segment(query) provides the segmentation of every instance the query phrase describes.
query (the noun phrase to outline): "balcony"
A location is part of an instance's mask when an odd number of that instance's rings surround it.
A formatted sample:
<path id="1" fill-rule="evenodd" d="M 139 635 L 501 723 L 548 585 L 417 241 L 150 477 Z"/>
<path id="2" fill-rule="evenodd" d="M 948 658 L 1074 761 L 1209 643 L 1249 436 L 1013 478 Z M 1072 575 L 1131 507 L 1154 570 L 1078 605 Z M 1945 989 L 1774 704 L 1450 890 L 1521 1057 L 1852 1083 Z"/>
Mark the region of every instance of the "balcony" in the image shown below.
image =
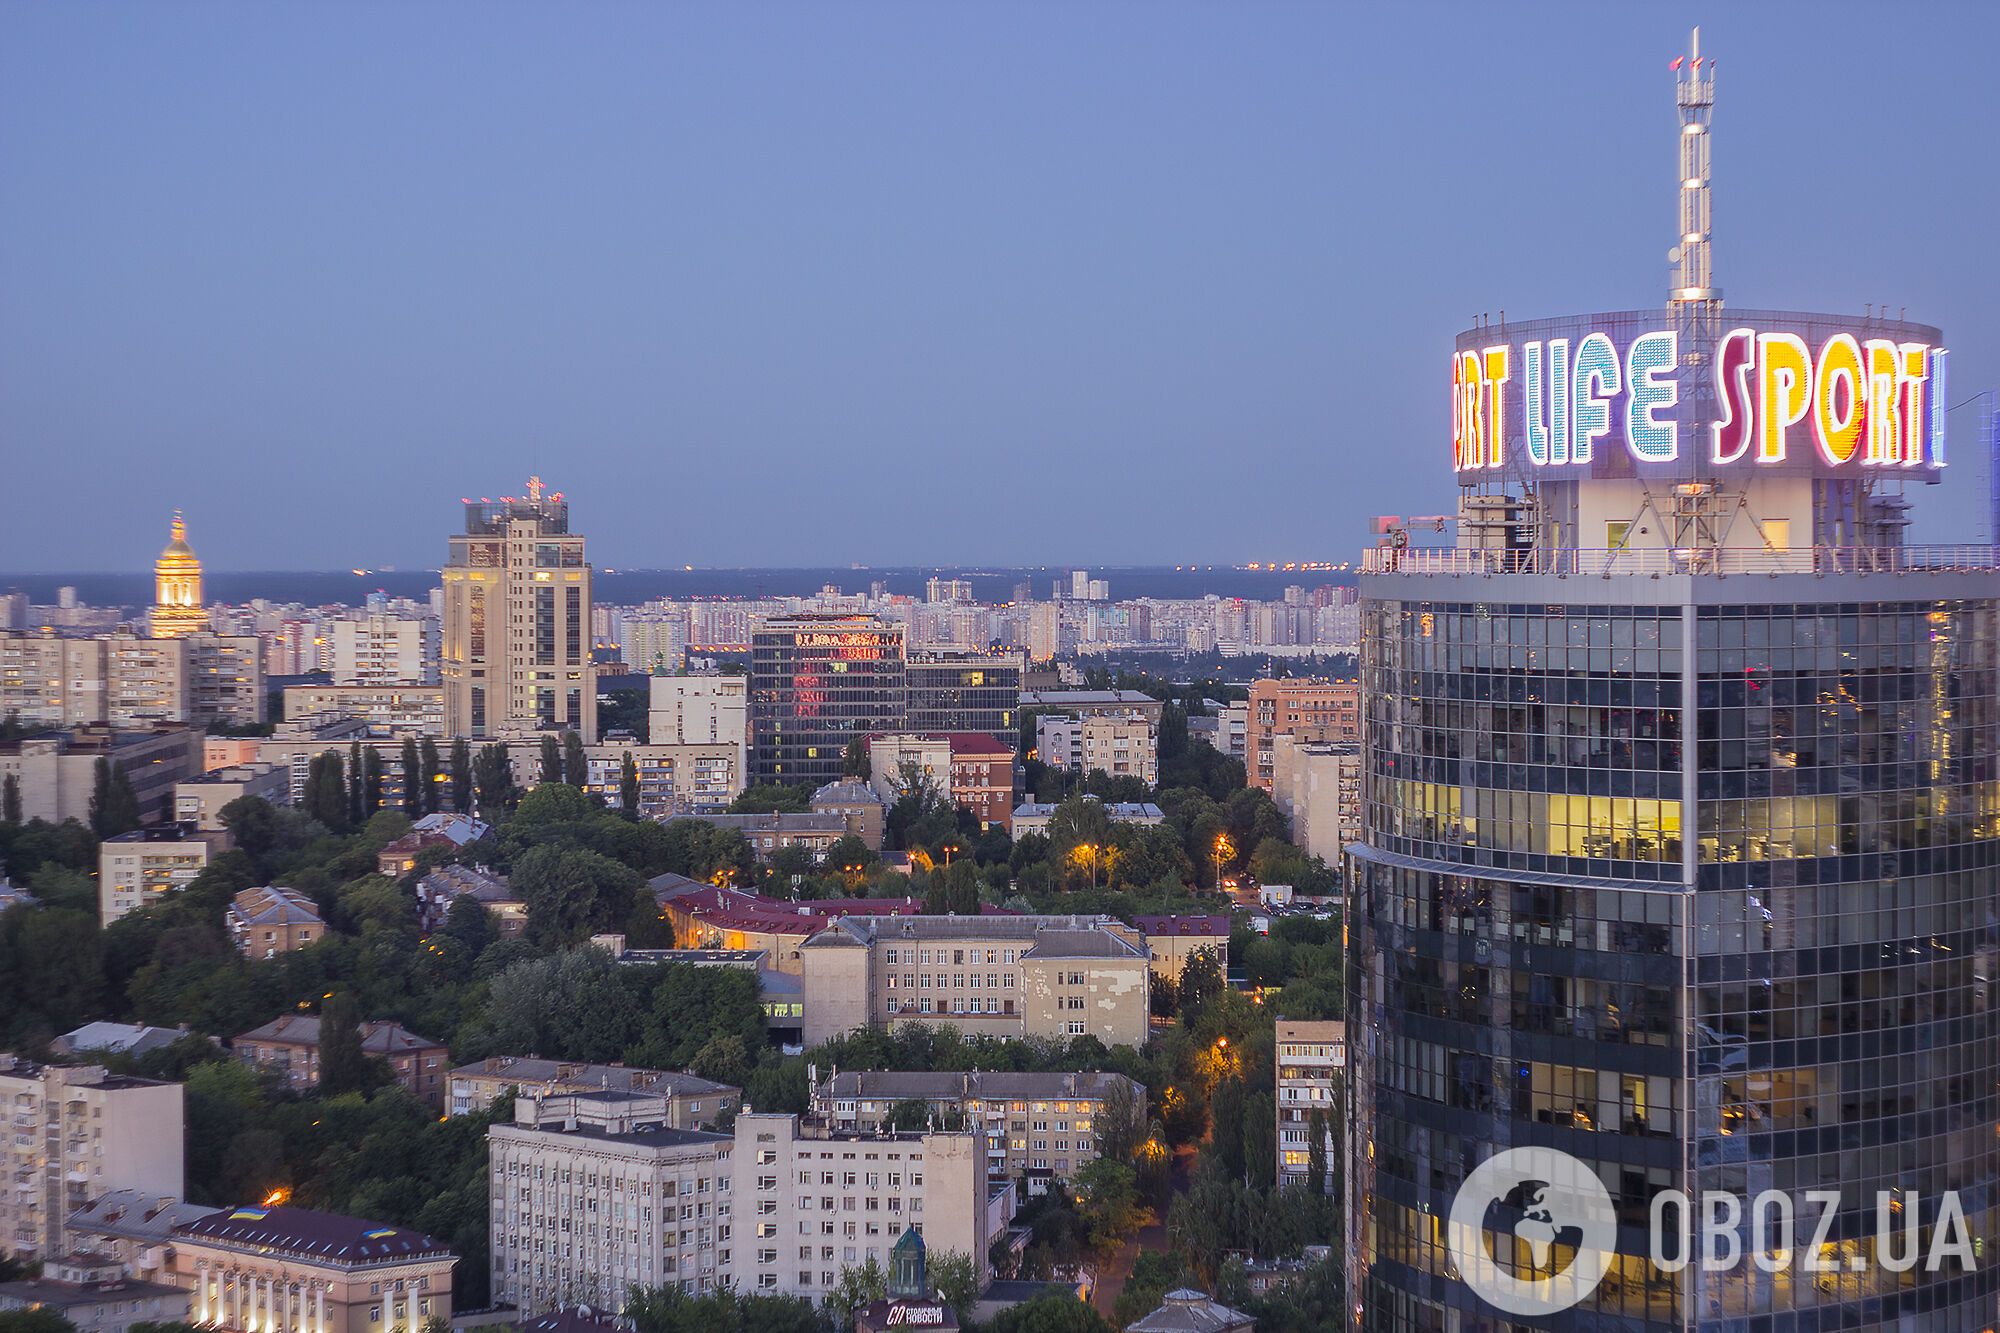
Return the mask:
<path id="1" fill-rule="evenodd" d="M 1799 547 L 1783 549 L 1725 547 L 1509 550 L 1374 547 L 1363 552 L 1362 574 L 1493 576 L 1521 574 L 1586 577 L 1690 575 L 1733 576 L 1802 574 L 1823 576 L 1991 572 L 2000 566 L 2000 548 L 1992 545 L 1925 545 L 1892 547 Z"/>

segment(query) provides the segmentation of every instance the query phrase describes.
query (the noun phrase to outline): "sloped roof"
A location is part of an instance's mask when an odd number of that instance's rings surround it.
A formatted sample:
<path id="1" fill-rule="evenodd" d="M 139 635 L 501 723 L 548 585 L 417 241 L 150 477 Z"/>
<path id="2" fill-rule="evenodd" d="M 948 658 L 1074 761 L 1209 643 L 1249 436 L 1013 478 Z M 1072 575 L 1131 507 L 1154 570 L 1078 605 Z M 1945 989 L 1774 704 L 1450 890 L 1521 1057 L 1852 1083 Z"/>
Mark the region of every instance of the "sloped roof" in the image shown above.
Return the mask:
<path id="1" fill-rule="evenodd" d="M 1133 924 L 1148 936 L 1172 936 L 1227 937 L 1231 932 L 1230 918 L 1225 915 L 1175 915 L 1143 915 L 1132 918 Z"/>
<path id="2" fill-rule="evenodd" d="M 323 921 L 319 910 L 310 898 L 297 890 L 274 886 L 262 886 L 241 891 L 232 899 L 230 913 L 244 926 L 319 924 Z"/>
<path id="3" fill-rule="evenodd" d="M 343 1264 L 363 1264 L 428 1255 L 450 1256 L 447 1245 L 423 1233 L 357 1218 L 288 1206 L 258 1207 L 246 1206 L 210 1215 L 176 1228 L 174 1235 L 192 1240 L 207 1240 L 283 1250 L 310 1259 Z"/>

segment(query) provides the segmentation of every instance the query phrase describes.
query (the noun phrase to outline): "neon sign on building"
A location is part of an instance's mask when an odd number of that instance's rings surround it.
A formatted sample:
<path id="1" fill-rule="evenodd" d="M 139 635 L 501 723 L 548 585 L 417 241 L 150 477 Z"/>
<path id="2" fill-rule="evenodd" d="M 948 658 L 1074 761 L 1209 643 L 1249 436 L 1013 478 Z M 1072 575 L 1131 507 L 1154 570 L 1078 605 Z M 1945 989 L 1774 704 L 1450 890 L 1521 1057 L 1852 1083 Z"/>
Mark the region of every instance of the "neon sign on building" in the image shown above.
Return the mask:
<path id="1" fill-rule="evenodd" d="M 1681 421 L 1681 338 L 1676 329 L 1637 331 L 1620 348 L 1610 331 L 1591 329 L 1510 344 L 1463 348 L 1452 359 L 1453 468 L 1461 472 L 1525 465 L 1537 469 L 1589 464 L 1619 446 L 1638 464 L 1689 461 L 1716 466 L 1810 462 L 1815 466 L 1942 467 L 1945 462 L 1943 387 L 1947 351 L 1929 343 L 1834 332 L 1822 338 L 1816 351 L 1797 333 L 1737 326 L 1721 336 L 1714 354 L 1714 421 Z"/>

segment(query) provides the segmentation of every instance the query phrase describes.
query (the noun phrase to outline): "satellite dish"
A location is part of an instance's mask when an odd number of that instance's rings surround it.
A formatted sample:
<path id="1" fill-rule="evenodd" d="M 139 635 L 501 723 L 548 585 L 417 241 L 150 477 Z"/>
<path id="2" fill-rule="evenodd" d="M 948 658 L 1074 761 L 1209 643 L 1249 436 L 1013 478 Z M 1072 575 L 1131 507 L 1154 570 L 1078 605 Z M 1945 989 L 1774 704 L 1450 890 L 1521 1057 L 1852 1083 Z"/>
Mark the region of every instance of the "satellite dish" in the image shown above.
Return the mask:
<path id="1" fill-rule="evenodd" d="M 1681 260 L 1681 250 L 1679 246 L 1669 247 L 1666 253 L 1667 262 L 1671 264 L 1678 264 Z"/>

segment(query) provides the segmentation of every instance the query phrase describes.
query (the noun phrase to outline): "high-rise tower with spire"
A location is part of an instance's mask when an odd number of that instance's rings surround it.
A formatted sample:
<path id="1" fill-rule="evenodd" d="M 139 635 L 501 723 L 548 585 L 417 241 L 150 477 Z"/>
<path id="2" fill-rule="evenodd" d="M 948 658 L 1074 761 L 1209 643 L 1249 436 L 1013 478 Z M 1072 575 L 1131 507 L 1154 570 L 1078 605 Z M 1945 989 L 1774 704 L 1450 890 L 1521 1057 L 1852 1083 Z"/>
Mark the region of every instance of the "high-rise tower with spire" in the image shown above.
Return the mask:
<path id="1" fill-rule="evenodd" d="M 210 627 L 203 597 L 201 564 L 186 540 L 186 526 L 182 513 L 176 509 L 170 529 L 170 540 L 155 562 L 156 600 L 150 615 L 151 631 L 154 637 L 180 637 L 205 631 Z"/>

